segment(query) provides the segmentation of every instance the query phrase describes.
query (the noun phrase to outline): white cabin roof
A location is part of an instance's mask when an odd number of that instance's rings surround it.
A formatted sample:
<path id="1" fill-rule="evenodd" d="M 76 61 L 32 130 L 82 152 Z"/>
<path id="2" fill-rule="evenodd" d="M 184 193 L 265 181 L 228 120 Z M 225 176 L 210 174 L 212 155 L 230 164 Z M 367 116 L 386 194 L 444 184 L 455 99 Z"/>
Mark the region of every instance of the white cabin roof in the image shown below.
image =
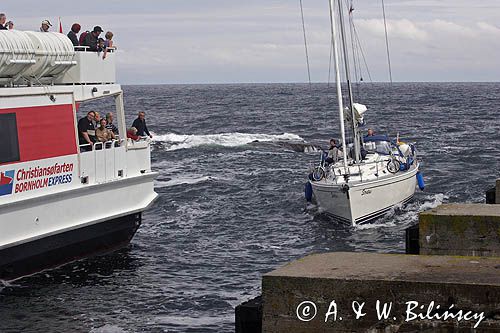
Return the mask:
<path id="1" fill-rule="evenodd" d="M 79 47 L 77 52 L 67 36 L 56 32 L 8 31 L 0 30 L 0 87 L 26 86 L 49 85 L 65 85 L 108 84 L 116 83 L 115 54 L 112 49 L 103 60 L 103 52 L 88 52 Z"/>

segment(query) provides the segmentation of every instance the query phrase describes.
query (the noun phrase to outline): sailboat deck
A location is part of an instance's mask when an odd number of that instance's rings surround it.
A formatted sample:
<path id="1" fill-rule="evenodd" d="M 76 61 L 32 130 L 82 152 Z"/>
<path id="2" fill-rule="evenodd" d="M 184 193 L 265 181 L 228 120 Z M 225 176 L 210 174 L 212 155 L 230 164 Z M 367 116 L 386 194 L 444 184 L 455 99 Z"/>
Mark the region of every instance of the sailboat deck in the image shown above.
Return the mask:
<path id="1" fill-rule="evenodd" d="M 328 186 L 341 186 L 347 183 L 351 186 L 354 186 L 359 183 L 363 183 L 372 182 L 392 178 L 406 174 L 410 171 L 417 169 L 418 165 L 412 165 L 410 169 L 404 172 L 390 173 L 387 168 L 387 164 L 390 159 L 382 155 L 375 153 L 367 155 L 366 159 L 361 164 L 352 164 L 345 167 L 342 161 L 340 161 L 333 165 L 328 171 L 326 177 L 315 183 Z"/>

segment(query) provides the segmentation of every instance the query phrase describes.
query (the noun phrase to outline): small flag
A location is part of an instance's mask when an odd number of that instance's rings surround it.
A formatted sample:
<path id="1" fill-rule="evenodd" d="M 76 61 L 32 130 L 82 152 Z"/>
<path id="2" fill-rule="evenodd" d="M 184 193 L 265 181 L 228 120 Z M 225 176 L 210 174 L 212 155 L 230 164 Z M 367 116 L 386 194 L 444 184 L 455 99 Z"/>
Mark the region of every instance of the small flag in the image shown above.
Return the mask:
<path id="1" fill-rule="evenodd" d="M 59 33 L 63 33 L 63 31 L 61 19 L 59 16 Z"/>

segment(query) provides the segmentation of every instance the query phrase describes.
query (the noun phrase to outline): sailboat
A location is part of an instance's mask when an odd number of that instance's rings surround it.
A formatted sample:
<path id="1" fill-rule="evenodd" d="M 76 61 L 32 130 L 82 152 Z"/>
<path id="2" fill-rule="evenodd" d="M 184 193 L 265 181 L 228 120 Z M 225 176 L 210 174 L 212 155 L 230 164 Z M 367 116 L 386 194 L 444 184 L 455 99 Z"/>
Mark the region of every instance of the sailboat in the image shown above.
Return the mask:
<path id="1" fill-rule="evenodd" d="M 341 147 L 339 147 L 340 160 L 328 163 L 323 155 L 319 164 L 313 167 L 309 174 L 305 190 L 307 199 L 316 201 L 322 211 L 337 220 L 355 226 L 372 220 L 382 215 L 395 206 L 410 201 L 414 195 L 417 183 L 421 189 L 425 186 L 420 172 L 415 144 L 401 142 L 398 138 L 394 140 L 384 135 L 377 135 L 362 137 L 360 127 L 364 122 L 364 117 L 367 111 L 367 106 L 355 102 L 351 85 L 348 53 L 342 5 L 342 0 L 329 0 L 330 8 L 331 33 L 336 80 L 341 138 Z M 340 76 L 339 43 L 342 48 L 347 86 L 347 95 L 348 105 L 344 107 Z M 346 142 L 346 123 L 350 128 L 352 135 L 352 141 Z M 337 34 L 337 16 L 339 20 L 340 32 Z"/>

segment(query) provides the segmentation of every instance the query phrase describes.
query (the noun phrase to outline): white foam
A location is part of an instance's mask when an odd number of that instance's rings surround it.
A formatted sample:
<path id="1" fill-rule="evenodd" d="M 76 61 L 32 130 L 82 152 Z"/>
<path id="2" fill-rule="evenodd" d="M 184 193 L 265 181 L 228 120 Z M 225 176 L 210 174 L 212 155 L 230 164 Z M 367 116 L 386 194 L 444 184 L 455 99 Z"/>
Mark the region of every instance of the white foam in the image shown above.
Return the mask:
<path id="1" fill-rule="evenodd" d="M 170 180 L 166 181 L 157 181 L 155 182 L 155 186 L 160 188 L 164 187 L 168 187 L 185 184 L 189 184 L 189 185 L 207 181 L 212 180 L 216 180 L 217 178 L 210 176 L 193 176 L 191 177 L 182 177 L 174 178 Z"/>
<path id="2" fill-rule="evenodd" d="M 319 147 L 312 146 L 313 145 L 309 146 L 305 146 L 304 148 L 304 152 L 307 153 L 315 153 L 321 151 L 321 150 L 317 148 Z"/>
<path id="3" fill-rule="evenodd" d="M 426 197 L 424 202 L 414 201 L 405 205 L 399 204 L 393 207 L 381 218 L 373 222 L 355 226 L 355 229 L 360 230 L 374 229 L 400 226 L 403 224 L 408 226 L 414 224 L 418 219 L 418 213 L 427 210 L 434 208 L 442 204 L 448 197 L 441 193 L 440 193 Z"/>
<path id="4" fill-rule="evenodd" d="M 235 147 L 245 145 L 255 141 L 264 142 L 291 141 L 296 141 L 305 142 L 300 136 L 289 133 L 285 133 L 278 135 L 241 133 L 236 132 L 232 133 L 226 133 L 202 135 L 183 135 L 172 133 L 153 136 L 153 141 L 165 143 L 170 146 L 166 149 L 170 151 L 182 149 L 189 149 L 204 145 L 212 145 L 230 147 Z"/>
<path id="5" fill-rule="evenodd" d="M 431 200 L 425 202 L 421 205 L 419 207 L 419 212 L 430 209 L 435 208 L 440 205 L 446 200 L 450 198 L 444 194 L 440 193 L 439 193 L 432 196 L 434 197 L 428 198 Z"/>

